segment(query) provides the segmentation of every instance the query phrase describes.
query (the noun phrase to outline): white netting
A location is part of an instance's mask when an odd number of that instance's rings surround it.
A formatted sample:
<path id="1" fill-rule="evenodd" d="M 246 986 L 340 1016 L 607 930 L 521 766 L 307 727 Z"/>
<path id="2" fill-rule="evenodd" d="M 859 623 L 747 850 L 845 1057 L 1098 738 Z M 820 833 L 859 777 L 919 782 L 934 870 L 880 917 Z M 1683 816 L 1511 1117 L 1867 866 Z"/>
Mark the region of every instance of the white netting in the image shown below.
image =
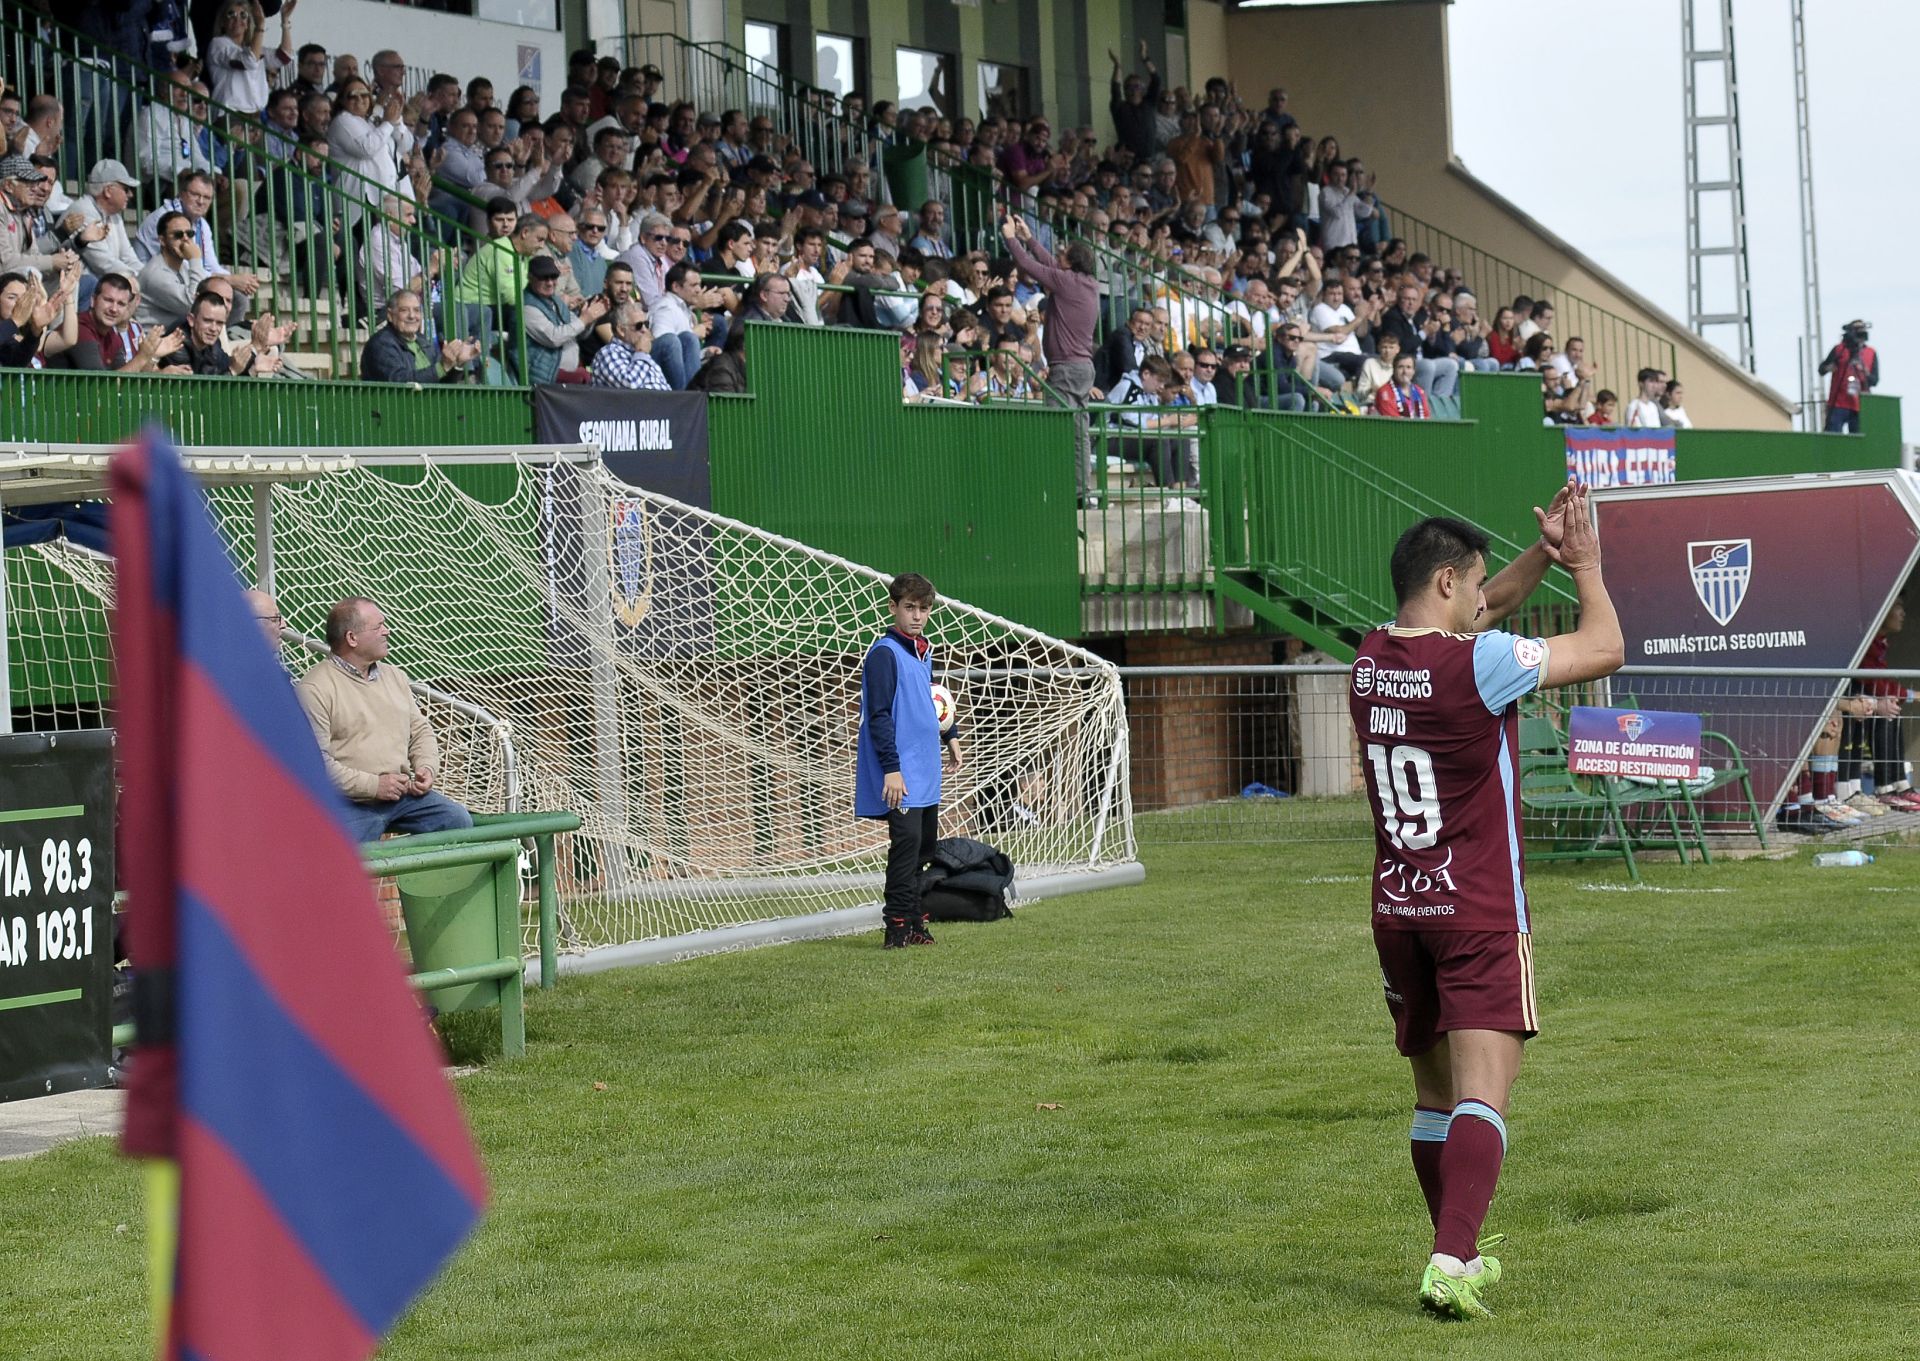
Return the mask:
<path id="1" fill-rule="evenodd" d="M 598 463 L 502 465 L 495 505 L 468 495 L 435 466 L 388 474 L 361 469 L 273 487 L 275 585 L 290 626 L 317 640 L 328 606 L 349 593 L 380 600 L 392 626 L 394 661 L 443 697 L 424 702 L 442 742 L 442 788 L 478 811 L 565 809 L 585 822 L 559 849 L 564 947 L 577 949 L 877 901 L 884 859 L 885 827 L 850 814 L 861 656 L 887 618 L 884 575 L 615 481 Z M 930 621 L 937 675 L 957 697 L 968 766 L 944 790 L 941 833 L 979 836 L 1003 848 L 1027 875 L 1123 863 L 1134 856 L 1123 697 L 1117 672 L 1092 654 L 950 601 Z M 23 666 L 40 668 L 52 727 L 85 724 L 100 704 L 99 688 L 65 680 L 103 662 L 107 563 L 59 544 L 8 553 L 16 685 Z M 254 510 L 250 488 L 214 490 L 214 510 L 241 563 L 251 563 Z M 295 670 L 313 660 L 288 649 Z"/>

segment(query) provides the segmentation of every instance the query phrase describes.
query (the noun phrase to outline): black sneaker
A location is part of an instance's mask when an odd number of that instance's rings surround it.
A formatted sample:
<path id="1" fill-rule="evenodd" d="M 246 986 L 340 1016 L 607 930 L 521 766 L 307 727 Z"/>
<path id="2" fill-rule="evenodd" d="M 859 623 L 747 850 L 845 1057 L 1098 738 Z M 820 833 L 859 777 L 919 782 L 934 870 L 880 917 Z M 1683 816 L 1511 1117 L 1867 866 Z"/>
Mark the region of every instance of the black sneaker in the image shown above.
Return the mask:
<path id="1" fill-rule="evenodd" d="M 931 945 L 936 943 L 929 929 L 929 919 L 923 915 L 907 927 L 906 944 L 911 945 Z"/>
<path id="2" fill-rule="evenodd" d="M 886 917 L 884 923 L 883 949 L 903 948 L 912 942 L 910 938 L 912 929 L 904 918 Z"/>

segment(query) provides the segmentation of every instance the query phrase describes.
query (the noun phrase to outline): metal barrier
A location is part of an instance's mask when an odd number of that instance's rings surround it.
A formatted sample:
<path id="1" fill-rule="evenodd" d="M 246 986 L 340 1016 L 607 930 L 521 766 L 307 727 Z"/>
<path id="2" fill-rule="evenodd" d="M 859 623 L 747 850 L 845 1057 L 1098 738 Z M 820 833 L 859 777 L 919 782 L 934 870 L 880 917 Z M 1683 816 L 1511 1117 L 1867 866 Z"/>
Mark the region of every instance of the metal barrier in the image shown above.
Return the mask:
<path id="1" fill-rule="evenodd" d="M 1671 667 L 1628 667 L 1606 682 L 1576 691 L 1551 691 L 1523 700 L 1519 760 L 1523 834 L 1530 858 L 1589 858 L 1633 868 L 1646 849 L 1669 851 L 1690 861 L 1816 841 L 1910 849 L 1920 845 L 1920 812 L 1855 793 L 1863 779 L 1884 787 L 1911 779 L 1906 751 L 1920 740 L 1920 714 L 1884 718 L 1846 715 L 1849 680 L 1873 678 L 1920 686 L 1920 672 L 1857 672 L 1751 668 L 1712 673 Z M 1348 841 L 1355 845 L 1354 884 L 1364 882 L 1372 822 L 1366 799 L 1367 762 L 1350 716 L 1346 665 L 1300 664 L 1279 666 L 1119 668 L 1127 694 L 1136 830 L 1141 842 Z M 1568 775 L 1565 706 L 1578 702 L 1700 714 L 1703 724 L 1702 772 L 1698 781 Z M 1826 794 L 1851 797 L 1852 822 L 1837 826 L 1816 808 Z"/>
<path id="2" fill-rule="evenodd" d="M 664 79 L 658 97 L 668 102 L 688 100 L 701 110 L 718 113 L 735 107 L 751 115 L 764 112 L 823 176 L 854 162 L 866 164 L 878 174 L 878 145 L 865 125 L 849 120 L 836 111 L 837 99 L 832 93 L 788 76 L 724 42 L 695 43 L 672 33 L 628 34 L 624 48 L 628 66 L 655 65 Z"/>
<path id="3" fill-rule="evenodd" d="M 1479 305 L 1479 315 L 1490 325 L 1500 309 L 1522 296 L 1551 303 L 1556 311 L 1552 332 L 1559 345 L 1576 336 L 1585 339 L 1588 360 L 1596 366 L 1598 387 L 1608 387 L 1623 395 L 1637 390 L 1637 371 L 1654 367 L 1669 373 L 1676 372 L 1676 351 L 1672 340 L 1495 256 L 1392 205 L 1382 204 L 1389 216 L 1392 234 L 1406 241 L 1410 253 L 1426 254 L 1438 269 L 1458 267 Z"/>
<path id="4" fill-rule="evenodd" d="M 159 421 L 183 444 L 256 447 L 506 445 L 525 444 L 532 436 L 530 393 L 525 389 L 430 387 L 362 382 L 261 383 L 202 376 L 90 374 L 41 370 L 0 370 L 0 439 L 11 442 L 116 445 L 126 440 L 138 421 Z"/>
<path id="5" fill-rule="evenodd" d="M 1201 477 L 1210 426 L 1203 408 L 1167 406 L 1146 407 L 1093 404 L 1087 407 L 1092 461 L 1088 491 L 1079 513 L 1082 588 L 1089 595 L 1204 592 L 1210 588 L 1214 570 L 1209 529 L 1209 495 Z"/>
<path id="6" fill-rule="evenodd" d="M 117 159 L 142 182 L 131 203 L 140 221 L 176 192 L 176 181 L 192 170 L 216 171 L 224 182 L 207 211 L 207 239 L 227 269 L 259 278 L 259 290 L 235 304 L 240 329 L 269 312 L 290 331 L 284 344 L 297 372 L 309 378 L 351 373 L 390 293 L 410 286 L 424 295 L 428 330 L 442 337 L 479 336 L 489 345 L 489 375 L 498 383 L 525 371 L 518 287 L 510 308 L 462 296 L 481 289 L 481 270 L 469 284 L 461 261 L 488 242 L 466 219 L 471 198 L 449 192 L 421 207 L 334 159 L 314 158 L 256 117 L 216 104 L 160 73 L 98 48 L 85 36 L 50 20 L 29 26 L 11 12 L 0 15 L 0 61 L 28 94 L 53 94 L 69 112 L 61 149 L 63 175 L 77 183 L 98 160 Z"/>

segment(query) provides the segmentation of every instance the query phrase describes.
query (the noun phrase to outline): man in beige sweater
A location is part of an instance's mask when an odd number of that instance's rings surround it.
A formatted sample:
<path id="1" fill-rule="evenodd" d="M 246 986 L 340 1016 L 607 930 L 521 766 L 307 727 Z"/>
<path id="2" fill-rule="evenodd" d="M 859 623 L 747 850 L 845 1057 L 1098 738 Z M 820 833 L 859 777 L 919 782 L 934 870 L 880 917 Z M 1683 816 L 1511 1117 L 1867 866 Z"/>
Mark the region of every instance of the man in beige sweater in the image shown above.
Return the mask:
<path id="1" fill-rule="evenodd" d="M 329 611 L 326 634 L 331 653 L 297 681 L 297 696 L 312 726 L 330 778 L 345 797 L 346 822 L 358 841 L 378 840 L 386 832 L 422 832 L 472 826 L 469 811 L 433 788 L 438 761 L 437 744 L 430 725 L 415 703 L 406 674 L 388 661 L 389 629 L 379 605 L 363 597 L 349 597 Z"/>

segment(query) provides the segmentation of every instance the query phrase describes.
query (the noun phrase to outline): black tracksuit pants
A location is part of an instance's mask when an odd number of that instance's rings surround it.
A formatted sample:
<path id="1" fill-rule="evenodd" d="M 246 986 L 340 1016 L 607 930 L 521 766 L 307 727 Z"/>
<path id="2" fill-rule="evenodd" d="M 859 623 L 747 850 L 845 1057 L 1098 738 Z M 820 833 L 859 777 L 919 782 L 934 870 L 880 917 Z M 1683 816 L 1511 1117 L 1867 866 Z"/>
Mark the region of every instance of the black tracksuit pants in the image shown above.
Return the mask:
<path id="1" fill-rule="evenodd" d="M 884 914 L 887 918 L 912 923 L 920 918 L 919 880 L 922 870 L 931 857 L 937 838 L 938 803 L 927 807 L 891 811 L 885 817 L 890 835 L 885 884 Z"/>

